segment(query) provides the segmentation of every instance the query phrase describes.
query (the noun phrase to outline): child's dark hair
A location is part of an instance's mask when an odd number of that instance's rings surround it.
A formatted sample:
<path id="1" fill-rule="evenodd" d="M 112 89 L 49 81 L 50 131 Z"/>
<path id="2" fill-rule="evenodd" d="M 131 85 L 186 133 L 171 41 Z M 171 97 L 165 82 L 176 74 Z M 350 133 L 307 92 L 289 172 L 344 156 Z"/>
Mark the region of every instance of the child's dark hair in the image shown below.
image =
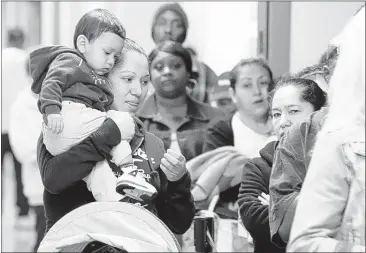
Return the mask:
<path id="1" fill-rule="evenodd" d="M 232 72 L 235 78 L 235 82 L 232 83 L 231 86 L 232 89 L 235 90 L 237 76 L 239 68 L 248 65 L 256 64 L 264 68 L 268 72 L 270 79 L 270 83 L 268 87 L 269 92 L 270 91 L 272 90 L 274 86 L 273 73 L 270 67 L 269 66 L 263 59 L 259 58 L 250 58 L 248 59 L 244 59 L 235 65 L 231 72 Z"/>
<path id="2" fill-rule="evenodd" d="M 155 58 L 159 52 L 165 52 L 176 56 L 182 58 L 185 64 L 185 66 L 189 74 L 192 75 L 192 62 L 190 54 L 188 50 L 183 47 L 180 43 L 173 41 L 163 41 L 157 45 L 155 49 L 153 49 L 148 58 L 150 66 L 152 62 Z"/>
<path id="3" fill-rule="evenodd" d="M 315 112 L 325 105 L 327 97 L 325 92 L 319 87 L 317 83 L 309 79 L 301 78 L 290 76 L 284 76 L 277 82 L 275 88 L 270 94 L 270 104 L 272 104 L 272 100 L 276 92 L 281 88 L 288 86 L 293 86 L 298 87 L 301 91 L 301 99 L 312 104 Z"/>
<path id="4" fill-rule="evenodd" d="M 105 32 L 110 32 L 115 34 L 119 36 L 124 39 L 126 38 L 126 33 L 125 29 L 119 19 L 113 14 L 107 10 L 103 9 L 94 9 L 84 14 L 77 24 L 75 30 L 73 41 L 74 43 L 74 47 L 77 48 L 77 39 L 79 35 L 84 35 L 89 41 L 93 41 Z"/>

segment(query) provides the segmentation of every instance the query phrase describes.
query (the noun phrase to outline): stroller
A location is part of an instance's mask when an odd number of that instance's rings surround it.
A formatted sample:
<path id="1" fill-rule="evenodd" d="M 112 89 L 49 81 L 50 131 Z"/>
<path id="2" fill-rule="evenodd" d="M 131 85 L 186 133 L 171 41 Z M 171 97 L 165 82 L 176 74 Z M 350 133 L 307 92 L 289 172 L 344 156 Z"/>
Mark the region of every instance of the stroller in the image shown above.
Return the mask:
<path id="1" fill-rule="evenodd" d="M 97 253 L 112 252 L 181 252 L 180 246 L 174 235 L 163 222 L 150 212 L 141 206 L 122 202 L 95 202 L 80 207 L 67 214 L 52 227 L 45 236 L 39 247 L 38 252 L 93 252 Z"/>

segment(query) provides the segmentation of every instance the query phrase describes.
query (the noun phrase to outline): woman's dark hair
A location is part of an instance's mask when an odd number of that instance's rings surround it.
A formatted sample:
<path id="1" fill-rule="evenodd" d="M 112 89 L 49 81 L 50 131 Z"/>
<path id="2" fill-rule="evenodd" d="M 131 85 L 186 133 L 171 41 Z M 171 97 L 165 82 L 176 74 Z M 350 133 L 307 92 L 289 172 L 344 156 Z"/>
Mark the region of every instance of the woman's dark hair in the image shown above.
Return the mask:
<path id="1" fill-rule="evenodd" d="M 280 79 L 276 84 L 274 90 L 270 94 L 270 104 L 272 104 L 272 101 L 275 94 L 279 89 L 288 86 L 294 86 L 299 88 L 301 92 L 301 99 L 312 104 L 316 112 L 318 110 L 325 105 L 327 97 L 325 92 L 319 87 L 317 83 L 309 79 L 300 78 L 296 77 L 289 76 L 285 76 Z"/>
<path id="2" fill-rule="evenodd" d="M 120 20 L 113 14 L 107 10 L 103 9 L 94 9 L 84 14 L 77 24 L 75 29 L 73 41 L 74 43 L 74 47 L 77 48 L 77 40 L 78 36 L 83 35 L 90 41 L 94 40 L 100 36 L 105 32 L 110 32 L 115 34 L 119 36 L 124 39 L 126 38 L 126 32 Z"/>
<path id="3" fill-rule="evenodd" d="M 182 59 L 189 74 L 192 75 L 192 62 L 191 57 L 187 49 L 184 48 L 180 43 L 172 41 L 163 41 L 156 46 L 149 55 L 148 58 L 150 66 L 152 62 L 156 57 L 159 52 L 163 52 L 168 53 L 181 58 Z"/>
<path id="4" fill-rule="evenodd" d="M 231 85 L 231 88 L 235 90 L 237 76 L 239 68 L 248 65 L 256 64 L 266 69 L 270 77 L 270 83 L 268 87 L 269 91 L 271 91 L 272 90 L 274 86 L 273 73 L 270 67 L 269 66 L 263 59 L 259 58 L 250 58 L 248 59 L 244 59 L 237 63 L 231 71 L 235 78 L 235 83 L 234 81 Z"/>

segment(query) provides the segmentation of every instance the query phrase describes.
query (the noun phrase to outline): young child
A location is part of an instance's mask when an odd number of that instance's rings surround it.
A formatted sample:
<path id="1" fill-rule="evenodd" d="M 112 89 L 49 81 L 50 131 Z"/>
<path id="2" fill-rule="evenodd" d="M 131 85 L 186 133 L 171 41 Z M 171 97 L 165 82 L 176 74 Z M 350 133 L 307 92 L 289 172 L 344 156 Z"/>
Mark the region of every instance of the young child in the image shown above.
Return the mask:
<path id="1" fill-rule="evenodd" d="M 110 161 L 117 165 L 129 171 L 133 169 L 132 152 L 129 143 L 135 132 L 135 122 L 128 112 L 118 112 L 110 109 L 114 99 L 112 90 L 109 82 L 105 75 L 114 67 L 115 59 L 122 51 L 126 36 L 125 29 L 119 20 L 109 11 L 102 9 L 95 9 L 85 14 L 77 24 L 74 35 L 74 49 L 61 46 L 52 46 L 39 49 L 30 54 L 30 67 L 33 80 L 32 91 L 39 95 L 38 105 L 40 112 L 44 115 L 43 140 L 48 151 L 54 156 L 64 152 L 79 143 L 100 127 L 107 117 L 112 118 L 119 128 L 122 141 L 112 149 Z M 94 197 L 98 201 L 119 201 L 124 197 L 116 192 L 116 182 L 106 183 L 103 177 L 93 177 L 89 176 L 85 180 Z M 156 194 L 156 189 L 145 180 L 139 177 L 135 177 L 136 183 L 129 181 L 129 185 L 138 192 L 143 190 L 142 194 L 152 197 Z M 116 176 L 124 175 L 121 168 L 121 173 L 114 172 Z M 114 173 L 110 170 L 104 173 Z"/>

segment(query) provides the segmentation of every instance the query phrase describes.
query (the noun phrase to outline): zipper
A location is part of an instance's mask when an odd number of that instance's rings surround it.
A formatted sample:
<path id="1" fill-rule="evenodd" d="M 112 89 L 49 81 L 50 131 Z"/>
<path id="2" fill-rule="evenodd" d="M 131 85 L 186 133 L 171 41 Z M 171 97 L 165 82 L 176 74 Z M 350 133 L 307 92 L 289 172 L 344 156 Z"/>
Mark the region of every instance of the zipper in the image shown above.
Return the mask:
<path id="1" fill-rule="evenodd" d="M 162 224 L 163 226 L 169 233 L 172 237 L 178 250 L 178 252 L 181 252 L 181 247 L 175 236 L 172 231 L 168 228 L 166 224 L 157 217 L 156 216 L 156 215 L 149 211 L 145 208 L 139 205 L 134 204 L 134 206 L 135 206 L 141 209 L 145 212 L 148 212 L 149 214 L 153 214 L 153 218 Z"/>

